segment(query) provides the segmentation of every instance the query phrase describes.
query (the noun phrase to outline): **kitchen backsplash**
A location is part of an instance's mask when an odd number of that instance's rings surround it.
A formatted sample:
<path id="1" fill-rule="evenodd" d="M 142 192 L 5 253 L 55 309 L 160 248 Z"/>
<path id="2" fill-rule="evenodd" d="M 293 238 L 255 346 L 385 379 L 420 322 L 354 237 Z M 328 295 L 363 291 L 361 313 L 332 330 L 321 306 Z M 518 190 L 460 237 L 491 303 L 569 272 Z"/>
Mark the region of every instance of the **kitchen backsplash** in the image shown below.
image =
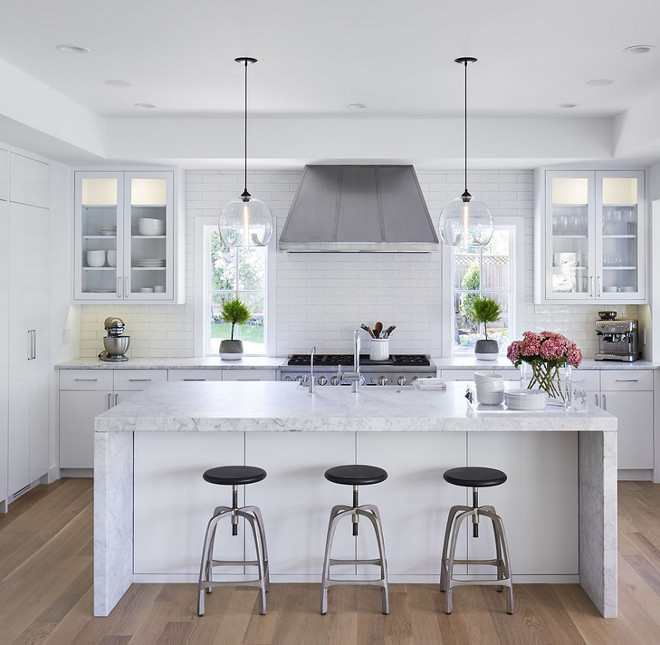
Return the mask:
<path id="1" fill-rule="evenodd" d="M 442 352 L 442 253 L 418 254 L 399 253 L 371 254 L 293 254 L 278 252 L 276 260 L 276 354 L 280 356 L 307 351 L 315 344 L 318 351 L 350 351 L 353 331 L 361 322 L 372 323 L 378 318 L 386 325 L 398 325 L 390 341 L 391 352 L 426 352 L 439 357 Z M 129 355 L 144 357 L 194 357 L 194 330 L 195 219 L 199 217 L 217 217 L 222 207 L 244 189 L 242 171 L 210 170 L 190 170 L 186 176 L 186 305 L 84 305 L 81 316 L 83 357 L 93 357 L 103 349 L 103 320 L 110 315 L 121 316 L 132 339 Z M 578 344 L 587 357 L 597 352 L 597 341 L 593 328 L 596 313 L 603 305 L 533 305 L 533 174 L 531 170 L 472 170 L 469 190 L 489 205 L 494 216 L 516 216 L 524 219 L 525 241 L 525 296 L 524 319 L 519 329 L 550 330 L 565 333 Z M 251 172 L 250 191 L 269 205 L 276 220 L 276 235 L 281 231 L 303 170 L 255 171 Z M 463 191 L 462 171 L 418 170 L 417 174 L 434 223 L 438 221 L 443 205 Z M 615 306 L 621 317 L 637 317 L 637 306 Z"/>

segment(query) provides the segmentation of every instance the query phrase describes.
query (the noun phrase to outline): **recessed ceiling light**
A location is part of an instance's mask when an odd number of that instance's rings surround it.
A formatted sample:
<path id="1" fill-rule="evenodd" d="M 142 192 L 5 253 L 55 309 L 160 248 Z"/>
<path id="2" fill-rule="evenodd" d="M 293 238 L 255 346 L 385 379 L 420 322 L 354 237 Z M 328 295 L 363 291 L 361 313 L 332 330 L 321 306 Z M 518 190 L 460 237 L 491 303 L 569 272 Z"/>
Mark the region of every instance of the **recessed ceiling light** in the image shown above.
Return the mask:
<path id="1" fill-rule="evenodd" d="M 129 87 L 133 86 L 133 83 L 129 81 L 116 79 L 109 79 L 111 80 L 106 80 L 104 83 L 109 86 L 116 87 Z"/>
<path id="2" fill-rule="evenodd" d="M 592 86 L 605 86 L 613 84 L 615 82 L 611 79 L 594 79 L 587 81 L 586 84 Z"/>
<path id="3" fill-rule="evenodd" d="M 83 47 L 74 45 L 66 44 L 61 44 L 55 47 L 57 50 L 63 53 L 79 54 L 83 54 L 90 53 L 90 49 Z"/>
<path id="4" fill-rule="evenodd" d="M 578 106 L 578 104 L 572 103 L 564 103 L 559 105 L 560 108 L 570 109 L 574 108 Z"/>
<path id="5" fill-rule="evenodd" d="M 363 103 L 352 103 L 348 105 L 348 108 L 358 110 L 365 109 L 369 106 Z"/>
<path id="6" fill-rule="evenodd" d="M 655 49 L 655 46 L 649 45 L 635 45 L 624 48 L 624 53 L 637 54 L 645 54 L 650 52 Z"/>
<path id="7" fill-rule="evenodd" d="M 136 107 L 146 109 L 152 109 L 157 107 L 156 105 L 148 103 L 137 103 L 133 106 Z"/>

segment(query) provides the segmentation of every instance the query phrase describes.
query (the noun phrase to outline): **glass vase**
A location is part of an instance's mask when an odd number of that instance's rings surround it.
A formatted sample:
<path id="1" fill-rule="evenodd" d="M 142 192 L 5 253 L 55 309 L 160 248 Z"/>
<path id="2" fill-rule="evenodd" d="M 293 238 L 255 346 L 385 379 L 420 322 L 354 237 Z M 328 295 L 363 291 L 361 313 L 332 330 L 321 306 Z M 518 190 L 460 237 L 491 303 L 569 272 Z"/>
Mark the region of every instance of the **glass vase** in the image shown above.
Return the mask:
<path id="1" fill-rule="evenodd" d="M 532 363 L 522 363 L 520 367 L 521 388 L 545 390 L 548 395 L 548 404 L 569 409 L 571 405 L 572 393 L 571 373 L 572 369 L 570 365 L 552 366 L 543 360 Z"/>

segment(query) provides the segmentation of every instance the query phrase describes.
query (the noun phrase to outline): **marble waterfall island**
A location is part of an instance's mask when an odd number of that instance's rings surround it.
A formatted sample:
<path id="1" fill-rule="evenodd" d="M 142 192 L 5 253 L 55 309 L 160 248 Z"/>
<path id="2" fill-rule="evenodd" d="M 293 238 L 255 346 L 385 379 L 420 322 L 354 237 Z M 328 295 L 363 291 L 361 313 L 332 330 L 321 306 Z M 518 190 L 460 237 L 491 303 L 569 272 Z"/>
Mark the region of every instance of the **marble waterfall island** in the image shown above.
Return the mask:
<path id="1" fill-rule="evenodd" d="M 132 582 L 194 582 L 197 578 L 205 525 L 215 505 L 228 503 L 227 490 L 202 481 L 203 470 L 222 464 L 243 463 L 265 467 L 269 477 L 242 490 L 240 502 L 259 505 L 264 515 L 273 582 L 319 582 L 328 515 L 333 504 L 347 503 L 350 492 L 323 479 L 326 468 L 344 463 L 371 463 L 384 467 L 391 476 L 380 485 L 366 488 L 361 498 L 379 506 L 383 522 L 391 582 L 438 582 L 445 519 L 452 504 L 467 503 L 468 493 L 446 483 L 441 476 L 445 469 L 466 464 L 502 468 L 510 477 L 504 485 L 482 491 L 481 503 L 494 505 L 506 524 L 515 582 L 579 582 L 604 617 L 617 616 L 616 418 L 596 407 L 580 412 L 550 408 L 537 412 L 471 409 L 463 397 L 463 383 L 449 383 L 446 391 L 391 387 L 363 387 L 356 396 L 346 387 L 323 387 L 313 396 L 293 382 L 171 382 L 157 384 L 95 418 L 94 614 L 108 615 Z M 356 544 L 348 531 L 337 532 L 336 549 L 369 557 L 372 547 L 368 531 L 361 532 Z M 492 538 L 489 530 L 474 538 L 461 538 L 462 557 L 490 557 Z M 249 555 L 249 545 L 223 531 L 216 544 L 229 560 Z M 243 571 L 228 572 L 229 579 L 242 579 Z M 464 569 L 467 578 L 476 574 Z"/>

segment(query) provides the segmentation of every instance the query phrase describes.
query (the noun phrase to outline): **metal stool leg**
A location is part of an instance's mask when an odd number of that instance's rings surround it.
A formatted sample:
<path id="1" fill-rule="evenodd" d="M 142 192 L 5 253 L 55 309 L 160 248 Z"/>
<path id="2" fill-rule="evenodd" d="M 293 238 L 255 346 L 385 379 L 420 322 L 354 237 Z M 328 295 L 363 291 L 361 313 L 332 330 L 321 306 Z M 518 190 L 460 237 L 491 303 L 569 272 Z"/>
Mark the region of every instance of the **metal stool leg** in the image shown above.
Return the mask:
<path id="1" fill-rule="evenodd" d="M 462 522 L 468 517 L 472 516 L 474 511 L 471 507 L 470 509 L 457 514 L 452 529 L 451 543 L 447 563 L 447 576 L 446 580 L 447 584 L 446 595 L 446 613 L 451 615 L 453 608 L 453 571 L 455 560 L 455 553 L 458 536 Z"/>
<path id="2" fill-rule="evenodd" d="M 440 591 L 445 593 L 447 584 L 447 558 L 449 542 L 452 532 L 452 526 L 456 516 L 460 512 L 468 511 L 472 509 L 470 507 L 458 505 L 452 507 L 449 512 L 446 526 L 441 563 L 441 568 Z"/>
<path id="3" fill-rule="evenodd" d="M 328 582 L 330 575 L 330 555 L 335 531 L 339 520 L 346 512 L 353 511 L 352 507 L 341 505 L 335 505 L 331 510 L 328 527 L 322 573 L 322 583 L 321 612 L 324 616 L 327 612 Z"/>
<path id="4" fill-rule="evenodd" d="M 266 615 L 266 568 L 263 549 L 262 551 L 261 535 L 259 530 L 258 521 L 254 515 L 250 512 L 246 512 L 239 510 L 236 514 L 246 520 L 250 525 L 252 530 L 256 554 L 256 563 L 258 568 L 259 576 L 260 598 L 261 602 L 260 615 Z"/>
<path id="5" fill-rule="evenodd" d="M 253 513 L 256 521 L 260 536 L 264 562 L 266 586 L 266 591 L 270 591 L 269 564 L 269 560 L 263 518 L 259 507 L 255 506 L 247 506 L 242 509 Z"/>
<path id="6" fill-rule="evenodd" d="M 389 614 L 389 595 L 387 569 L 387 561 L 385 551 L 384 540 L 382 530 L 382 525 L 378 508 L 374 505 L 365 505 L 360 508 L 369 512 L 367 513 L 359 513 L 365 515 L 371 522 L 374 528 L 379 549 L 381 573 L 381 579 L 382 613 L 386 615 Z"/>
<path id="7" fill-rule="evenodd" d="M 203 546 L 198 585 L 198 616 L 204 616 L 204 601 L 205 583 L 211 582 L 212 560 L 212 546 L 215 535 L 217 524 L 231 509 L 224 507 L 219 507 L 215 510 L 222 509 L 227 509 L 214 514 L 208 523 Z"/>

